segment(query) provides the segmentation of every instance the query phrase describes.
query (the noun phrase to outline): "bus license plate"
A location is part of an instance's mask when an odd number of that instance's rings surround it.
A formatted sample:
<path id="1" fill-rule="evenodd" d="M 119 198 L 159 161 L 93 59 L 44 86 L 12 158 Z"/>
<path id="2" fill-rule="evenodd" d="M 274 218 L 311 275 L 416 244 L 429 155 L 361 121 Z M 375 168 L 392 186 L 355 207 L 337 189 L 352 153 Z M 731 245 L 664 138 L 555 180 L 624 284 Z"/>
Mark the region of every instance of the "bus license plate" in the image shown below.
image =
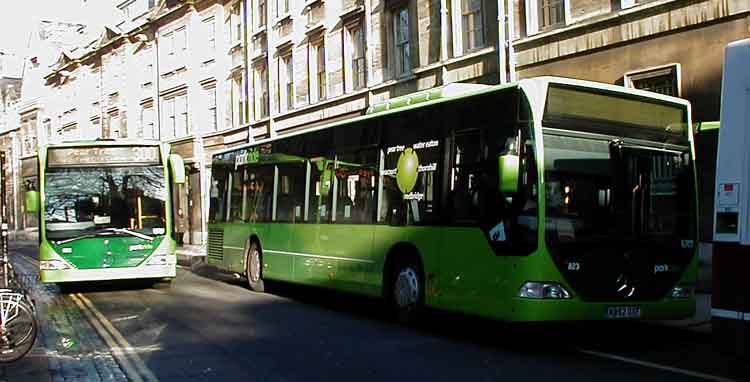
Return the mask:
<path id="1" fill-rule="evenodd" d="M 608 307 L 606 313 L 606 318 L 610 319 L 629 318 L 641 318 L 641 311 L 640 306 L 614 306 L 612 307 Z"/>

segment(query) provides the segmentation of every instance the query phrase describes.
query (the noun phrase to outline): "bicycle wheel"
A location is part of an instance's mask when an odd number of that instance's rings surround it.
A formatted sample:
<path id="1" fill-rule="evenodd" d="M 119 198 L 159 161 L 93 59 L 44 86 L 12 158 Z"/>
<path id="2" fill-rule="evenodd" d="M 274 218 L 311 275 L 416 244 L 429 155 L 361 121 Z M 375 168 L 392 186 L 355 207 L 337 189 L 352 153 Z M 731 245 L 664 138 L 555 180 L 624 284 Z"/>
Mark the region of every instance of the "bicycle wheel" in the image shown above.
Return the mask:
<path id="1" fill-rule="evenodd" d="M 23 300 L 18 303 L 18 315 L 6 323 L 4 332 L 0 337 L 0 363 L 7 363 L 17 361 L 29 352 L 33 348 L 38 330 L 38 325 L 33 310 L 29 304 Z"/>

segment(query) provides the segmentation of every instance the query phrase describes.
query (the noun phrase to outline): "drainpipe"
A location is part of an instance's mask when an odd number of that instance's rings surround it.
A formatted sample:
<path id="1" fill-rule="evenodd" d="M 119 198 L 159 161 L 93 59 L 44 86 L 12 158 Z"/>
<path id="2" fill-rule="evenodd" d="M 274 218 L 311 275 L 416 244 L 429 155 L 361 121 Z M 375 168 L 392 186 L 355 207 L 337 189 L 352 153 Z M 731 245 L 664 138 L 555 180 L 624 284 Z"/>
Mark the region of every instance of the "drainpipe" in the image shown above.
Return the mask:
<path id="1" fill-rule="evenodd" d="M 497 4 L 498 14 L 497 18 L 498 24 L 498 43 L 497 41 L 498 59 L 499 83 L 503 84 L 507 83 L 507 71 L 506 41 L 506 17 L 504 0 L 497 0 Z"/>
<path id="2" fill-rule="evenodd" d="M 448 77 L 447 67 L 444 64 L 448 59 L 448 51 L 449 47 L 448 40 L 449 35 L 448 32 L 449 15 L 448 6 L 448 0 L 440 0 L 441 33 L 441 50 L 440 59 L 443 64 L 441 66 L 441 82 L 444 86 L 447 83 Z"/>
<path id="3" fill-rule="evenodd" d="M 158 25 L 155 25 L 153 31 L 153 37 L 154 47 L 153 51 L 155 63 L 153 76 L 154 80 L 154 108 L 156 112 L 156 118 L 155 125 L 158 126 L 157 131 L 158 139 L 161 143 L 162 139 L 161 128 L 162 127 L 160 93 L 160 57 L 158 35 Z"/>
<path id="4" fill-rule="evenodd" d="M 513 43 L 513 36 L 515 32 L 515 17 L 514 19 L 515 12 L 514 8 L 510 6 L 507 13 L 507 31 L 508 63 L 509 79 L 511 83 L 517 81 L 517 77 L 515 61 L 515 53 Z"/>

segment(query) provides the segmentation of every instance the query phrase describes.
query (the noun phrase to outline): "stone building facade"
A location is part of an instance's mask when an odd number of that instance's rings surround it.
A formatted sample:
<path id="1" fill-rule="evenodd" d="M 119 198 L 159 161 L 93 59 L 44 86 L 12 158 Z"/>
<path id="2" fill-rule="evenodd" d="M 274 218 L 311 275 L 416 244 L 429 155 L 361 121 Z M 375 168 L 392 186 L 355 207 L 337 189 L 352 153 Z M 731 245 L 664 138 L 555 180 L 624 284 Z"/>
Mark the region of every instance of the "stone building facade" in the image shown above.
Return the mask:
<path id="1" fill-rule="evenodd" d="M 61 53 L 45 77 L 46 89 L 53 95 L 47 119 L 36 123 L 46 142 L 74 139 L 153 139 L 167 142 L 185 159 L 188 182 L 180 187 L 175 201 L 177 230 L 185 244 L 201 244 L 205 238 L 208 201 L 205 191 L 210 174 L 210 155 L 215 151 L 259 139 L 280 135 L 364 113 L 373 102 L 453 82 L 496 83 L 507 80 L 499 47 L 498 3 L 487 0 L 468 0 L 452 2 L 447 0 L 375 1 L 349 0 L 324 1 L 280 0 L 211 0 L 177 1 L 130 0 L 113 2 L 122 19 L 94 31 L 90 27 L 81 45 Z"/>

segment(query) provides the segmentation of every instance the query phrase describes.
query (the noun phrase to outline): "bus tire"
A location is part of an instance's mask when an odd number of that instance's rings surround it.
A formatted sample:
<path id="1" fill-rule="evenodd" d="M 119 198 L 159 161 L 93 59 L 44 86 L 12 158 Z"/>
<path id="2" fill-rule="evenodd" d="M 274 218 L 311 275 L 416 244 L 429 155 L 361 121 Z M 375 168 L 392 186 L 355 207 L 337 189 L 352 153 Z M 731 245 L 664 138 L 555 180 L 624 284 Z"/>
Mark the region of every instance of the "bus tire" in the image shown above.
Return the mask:
<path id="1" fill-rule="evenodd" d="M 262 276 L 262 253 L 260 247 L 256 241 L 248 240 L 248 244 L 246 244 L 246 253 L 245 264 L 248 283 L 250 289 L 255 292 L 264 292 L 264 282 Z"/>
<path id="2" fill-rule="evenodd" d="M 390 273 L 388 291 L 388 299 L 398 321 L 408 324 L 412 324 L 418 321 L 419 316 L 423 310 L 424 302 L 424 273 L 418 260 L 410 256 L 399 260 L 390 268 Z"/>

